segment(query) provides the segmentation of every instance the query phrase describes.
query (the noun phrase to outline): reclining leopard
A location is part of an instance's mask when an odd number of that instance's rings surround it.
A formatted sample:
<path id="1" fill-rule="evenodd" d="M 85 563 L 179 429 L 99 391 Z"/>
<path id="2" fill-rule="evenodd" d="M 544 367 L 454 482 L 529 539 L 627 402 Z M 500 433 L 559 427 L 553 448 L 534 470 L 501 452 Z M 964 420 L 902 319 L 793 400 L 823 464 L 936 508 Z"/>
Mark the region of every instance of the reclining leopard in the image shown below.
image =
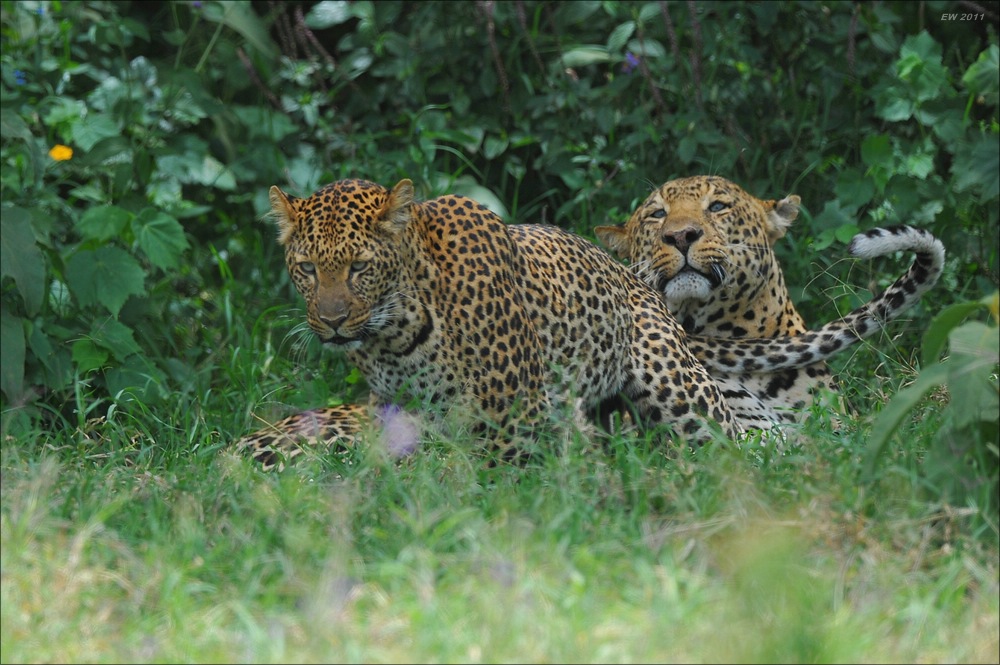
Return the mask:
<path id="1" fill-rule="evenodd" d="M 800 199 L 793 195 L 778 201 L 757 199 L 723 177 L 697 176 L 665 182 L 640 205 L 624 226 L 597 226 L 595 234 L 613 253 L 628 260 L 636 274 L 661 293 L 669 309 L 692 337 L 688 344 L 702 362 L 723 365 L 712 373 L 728 398 L 748 391 L 759 398 L 762 408 L 758 414 L 741 413 L 742 425 L 768 429 L 773 423 L 795 421 L 814 394 L 835 387 L 829 369 L 820 359 L 875 333 L 887 321 L 899 316 L 934 285 L 942 272 L 945 251 L 942 244 L 931 233 L 908 226 L 876 229 L 855 236 L 849 252 L 865 259 L 905 250 L 917 253 L 910 269 L 882 294 L 851 313 L 803 337 L 806 327 L 789 296 L 783 274 L 772 249 L 798 215 Z M 700 347 L 696 337 L 722 339 L 772 338 L 773 342 L 758 341 L 757 359 L 734 357 L 741 352 L 735 346 L 710 359 L 713 349 Z M 794 336 L 799 348 L 791 353 L 799 362 L 779 370 L 778 357 L 787 354 L 789 336 Z"/>
<path id="2" fill-rule="evenodd" d="M 242 439 L 238 445 L 270 468 L 302 452 L 301 441 L 350 444 L 369 423 L 384 416 L 390 404 L 411 399 L 477 407 L 488 419 L 509 425 L 509 406 L 520 397 L 522 422 L 537 421 L 550 404 L 551 364 L 563 368 L 562 391 L 572 384 L 583 403 L 591 405 L 619 391 L 636 400 L 646 424 L 668 422 L 698 442 L 710 437 L 697 412 L 709 414 L 728 436 L 759 423 L 767 406 L 747 390 L 732 390 L 725 399 L 689 349 L 705 358 L 714 373 L 738 373 L 760 368 L 762 348 L 775 371 L 824 359 L 844 346 L 843 334 L 832 340 L 807 333 L 793 340 L 726 340 L 686 337 L 656 293 L 593 244 L 554 227 L 526 225 L 507 226 L 487 210 L 466 198 L 450 196 L 423 203 L 414 202 L 410 181 L 402 181 L 390 191 L 362 180 L 336 182 L 306 199 L 296 199 L 272 187 L 271 200 L 291 277 L 307 302 L 309 325 L 325 343 L 343 346 L 372 386 L 371 404 L 341 406 L 298 413 Z"/>
<path id="3" fill-rule="evenodd" d="M 300 413 L 242 440 L 239 444 L 268 467 L 300 452 L 296 439 L 350 442 L 373 418 L 394 405 L 417 403 L 475 414 L 477 422 L 495 423 L 498 433 L 486 437 L 502 453 L 511 452 L 521 426 L 533 428 L 546 421 L 554 403 L 571 397 L 587 407 L 621 391 L 635 402 L 645 425 L 666 424 L 695 445 L 713 439 L 713 420 L 727 437 L 741 429 L 717 385 L 685 345 L 685 334 L 656 293 L 594 243 L 552 226 L 510 226 L 480 204 L 458 195 L 416 202 L 411 181 L 402 180 L 390 190 L 364 180 L 340 180 L 305 198 L 295 198 L 272 186 L 270 200 L 291 279 L 306 302 L 308 325 L 324 344 L 344 348 L 349 362 L 359 368 L 371 391 L 369 404 Z"/>

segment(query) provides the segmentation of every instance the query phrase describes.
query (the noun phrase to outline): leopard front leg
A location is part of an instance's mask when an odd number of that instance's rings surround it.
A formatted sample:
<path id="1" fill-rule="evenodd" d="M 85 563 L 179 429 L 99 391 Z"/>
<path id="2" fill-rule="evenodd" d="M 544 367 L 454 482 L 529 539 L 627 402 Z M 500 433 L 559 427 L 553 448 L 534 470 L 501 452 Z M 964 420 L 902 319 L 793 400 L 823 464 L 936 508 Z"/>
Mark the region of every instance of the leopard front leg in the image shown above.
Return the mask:
<path id="1" fill-rule="evenodd" d="M 741 429 L 719 386 L 686 346 L 684 332 L 668 314 L 654 305 L 652 312 L 641 311 L 636 318 L 629 362 L 629 371 L 623 391 L 634 403 L 645 427 L 668 424 L 691 445 L 701 445 L 715 439 L 716 435 L 708 421 L 714 421 L 728 438 L 735 438 Z"/>
<path id="2" fill-rule="evenodd" d="M 357 404 L 348 404 L 300 412 L 264 427 L 240 439 L 235 445 L 235 450 L 249 454 L 251 458 L 259 462 L 264 470 L 276 469 L 281 472 L 287 462 L 311 448 L 338 448 L 353 447 L 359 434 L 365 430 L 371 420 L 368 406 Z"/>

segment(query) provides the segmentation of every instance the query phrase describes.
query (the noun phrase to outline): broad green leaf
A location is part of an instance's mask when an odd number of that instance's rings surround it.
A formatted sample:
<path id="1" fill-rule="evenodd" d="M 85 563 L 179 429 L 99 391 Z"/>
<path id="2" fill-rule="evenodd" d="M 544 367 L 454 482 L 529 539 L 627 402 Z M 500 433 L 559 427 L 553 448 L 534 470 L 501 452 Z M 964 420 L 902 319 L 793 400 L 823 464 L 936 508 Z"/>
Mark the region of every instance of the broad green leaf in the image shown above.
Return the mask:
<path id="1" fill-rule="evenodd" d="M 237 106 L 232 109 L 236 117 L 247 129 L 250 138 L 265 138 L 272 141 L 277 141 L 297 131 L 296 125 L 290 120 L 288 115 L 283 113 L 277 113 L 268 108 L 255 106 Z"/>
<path id="2" fill-rule="evenodd" d="M 488 135 L 485 139 L 483 146 L 483 155 L 488 159 L 493 159 L 504 153 L 508 149 L 509 141 L 507 135 L 499 136 Z"/>
<path id="3" fill-rule="evenodd" d="M 858 169 L 847 169 L 839 174 L 835 188 L 835 193 L 838 200 L 845 204 L 845 207 L 852 207 L 856 209 L 869 203 L 876 193 L 875 184 Z"/>
<path id="4" fill-rule="evenodd" d="M 98 347 L 94 342 L 88 339 L 82 339 L 72 343 L 72 359 L 80 374 L 85 374 L 93 370 L 102 368 L 108 359 L 109 355 L 107 351 Z"/>
<path id="5" fill-rule="evenodd" d="M 59 335 L 61 331 L 55 326 L 46 326 L 44 333 L 41 327 L 36 325 L 32 330 L 28 339 L 28 347 L 33 355 L 42 365 L 43 375 L 41 379 L 47 388 L 57 390 L 68 385 L 72 377 L 72 364 L 70 351 L 61 340 L 65 338 Z M 50 334 L 54 335 L 58 343 L 54 346 Z"/>
<path id="6" fill-rule="evenodd" d="M 31 227 L 31 212 L 18 207 L 8 207 L 3 210 L 3 219 L 0 225 L 0 276 L 8 276 L 12 278 L 24 301 L 26 313 L 30 316 L 37 312 L 41 304 L 44 292 L 45 280 L 45 266 L 42 254 L 36 245 L 34 233 Z"/>
<path id="7" fill-rule="evenodd" d="M 836 239 L 843 244 L 849 244 L 855 235 L 860 232 L 860 228 L 854 224 L 845 224 L 833 230 Z"/>
<path id="8" fill-rule="evenodd" d="M 102 241 L 120 237 L 126 226 L 133 216 L 131 212 L 119 207 L 111 205 L 102 205 L 89 208 L 81 217 L 74 227 L 84 238 Z"/>
<path id="9" fill-rule="evenodd" d="M 564 28 L 571 28 L 585 21 L 595 12 L 601 8 L 602 3 L 596 0 L 577 0 L 573 2 L 563 2 L 554 4 L 553 7 L 556 8 L 553 18 L 559 27 Z"/>
<path id="10" fill-rule="evenodd" d="M 629 20 L 616 26 L 612 31 L 607 41 L 607 50 L 611 53 L 616 53 L 620 52 L 635 31 L 636 25 L 634 21 Z"/>
<path id="11" fill-rule="evenodd" d="M 981 303 L 971 302 L 952 305 L 944 309 L 931 321 L 922 338 L 922 349 L 921 362 L 922 366 L 927 367 L 938 361 L 941 352 L 948 338 L 949 333 L 972 313 L 982 308 Z"/>
<path id="12" fill-rule="evenodd" d="M 936 151 L 936 147 L 933 142 L 928 138 L 921 147 L 914 145 L 913 151 L 903 157 L 903 166 L 906 174 L 922 180 L 926 179 L 928 175 L 934 172 L 934 159 Z"/>
<path id="13" fill-rule="evenodd" d="M 90 150 L 95 144 L 104 139 L 119 136 L 120 132 L 116 122 L 109 114 L 97 113 L 88 115 L 72 126 L 71 135 L 74 142 L 85 152 Z"/>
<path id="14" fill-rule="evenodd" d="M 233 190 L 237 185 L 232 171 L 210 155 L 191 150 L 181 154 L 165 155 L 156 159 L 157 169 L 176 178 L 181 182 L 218 187 L 225 190 Z M 196 141 L 193 147 L 200 143 Z"/>
<path id="15" fill-rule="evenodd" d="M 312 29 L 321 30 L 343 23 L 353 18 L 349 3 L 345 0 L 324 0 L 314 4 L 305 17 L 306 25 Z"/>
<path id="16" fill-rule="evenodd" d="M 962 78 L 962 82 L 974 96 L 982 96 L 986 104 L 996 107 L 1000 102 L 1000 49 L 996 44 L 992 44 L 988 49 L 982 52 L 976 62 L 971 65 Z"/>
<path id="17" fill-rule="evenodd" d="M 94 250 L 82 250 L 73 255 L 67 263 L 66 270 L 67 283 L 80 305 L 84 307 L 95 304 L 101 304 L 116 317 L 126 299 L 131 295 L 145 295 L 144 279 L 145 274 L 138 262 L 126 252 L 116 247 L 105 246 Z"/>
<path id="18" fill-rule="evenodd" d="M 895 88 L 891 88 L 884 92 L 885 96 L 880 99 L 877 105 L 877 115 L 882 118 L 890 122 L 899 122 L 907 120 L 913 115 L 915 108 L 914 103 L 910 100 L 902 96 L 903 92 Z"/>
<path id="19" fill-rule="evenodd" d="M 123 361 L 130 355 L 140 352 L 140 348 L 134 339 L 132 329 L 115 319 L 108 318 L 93 325 L 90 332 L 90 337 L 95 344 L 111 352 L 118 361 Z"/>
<path id="20" fill-rule="evenodd" d="M 938 363 L 922 369 L 914 383 L 898 392 L 878 415 L 872 428 L 864 461 L 865 475 L 870 478 L 884 453 L 885 447 L 903 419 L 920 401 L 931 390 L 946 383 L 948 378 L 948 363 Z"/>
<path id="21" fill-rule="evenodd" d="M 232 190 L 236 188 L 235 178 L 232 171 L 218 160 L 210 155 L 205 155 L 202 161 L 200 170 L 196 172 L 196 182 L 226 190 Z"/>
<path id="22" fill-rule="evenodd" d="M 17 401 L 22 397 L 23 387 L 25 356 L 25 343 L 23 323 L 21 318 L 14 315 L 5 307 L 0 307 L 0 388 L 10 401 Z"/>
<path id="23" fill-rule="evenodd" d="M 221 7 L 221 12 L 207 11 L 202 14 L 208 20 L 222 23 L 244 37 L 247 41 L 251 45 L 269 60 L 277 57 L 278 53 L 261 18 L 256 14 L 248 0 L 234 0 L 218 3 L 204 3 L 207 10 L 211 4 L 212 10 Z"/>
<path id="24" fill-rule="evenodd" d="M 952 165 L 955 191 L 961 192 L 969 189 L 978 190 L 982 201 L 994 199 L 1000 195 L 1000 152 L 997 148 L 997 139 L 995 135 L 982 135 L 972 147 L 959 150 Z"/>
<path id="25" fill-rule="evenodd" d="M 167 396 L 164 386 L 167 382 L 167 378 L 164 372 L 140 355 L 133 355 L 122 366 L 108 369 L 105 375 L 109 392 L 117 398 L 122 393 L 131 393 L 139 400 L 145 403 L 162 400 Z"/>
<path id="26" fill-rule="evenodd" d="M 977 321 L 970 321 L 953 330 L 949 336 L 949 348 L 952 354 L 950 359 L 948 384 L 952 399 L 950 406 L 956 427 L 963 427 L 983 421 L 996 422 L 1000 417 L 1000 396 L 997 392 L 997 387 L 991 383 L 989 377 L 995 373 L 1000 362 L 1000 328 Z"/>
<path id="27" fill-rule="evenodd" d="M 863 141 L 861 148 L 861 156 L 864 163 L 869 166 L 880 166 L 884 165 L 891 160 L 893 152 L 889 136 L 884 134 L 871 135 Z"/>
<path id="28" fill-rule="evenodd" d="M 144 208 L 134 221 L 134 232 L 138 243 L 153 265 L 165 270 L 176 266 L 183 252 L 188 246 L 181 224 L 174 218 L 153 208 Z"/>
<path id="29" fill-rule="evenodd" d="M 48 126 L 53 127 L 65 124 L 70 125 L 79 121 L 85 116 L 87 111 L 85 103 L 81 100 L 65 98 L 57 98 L 53 104 L 49 106 L 42 121 Z"/>
<path id="30" fill-rule="evenodd" d="M 30 129 L 18 113 L 12 111 L 0 115 L 0 137 L 7 139 L 15 139 L 30 140 L 32 136 Z"/>

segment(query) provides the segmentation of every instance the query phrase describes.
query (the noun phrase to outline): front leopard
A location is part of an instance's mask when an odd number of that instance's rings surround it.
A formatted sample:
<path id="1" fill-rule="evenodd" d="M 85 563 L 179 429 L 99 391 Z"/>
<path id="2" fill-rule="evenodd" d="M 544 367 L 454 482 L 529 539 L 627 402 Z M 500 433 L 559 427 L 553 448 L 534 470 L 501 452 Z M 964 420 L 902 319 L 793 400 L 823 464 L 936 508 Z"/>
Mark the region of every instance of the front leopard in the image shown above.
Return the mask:
<path id="1" fill-rule="evenodd" d="M 275 187 L 269 195 L 291 279 L 306 302 L 308 326 L 324 344 L 345 350 L 347 360 L 359 369 L 371 390 L 369 404 L 332 418 L 333 436 L 314 426 L 315 411 L 301 427 L 294 416 L 276 430 L 290 433 L 278 443 L 268 427 L 239 444 L 270 464 L 281 464 L 280 447 L 297 448 L 298 440 L 349 440 L 374 420 L 372 414 L 398 404 L 427 412 L 469 412 L 496 435 L 485 437 L 502 451 L 520 436 L 543 426 L 555 402 L 577 403 L 585 410 L 618 393 L 626 395 L 635 405 L 644 426 L 668 425 L 679 438 L 696 445 L 716 438 L 718 430 L 730 438 L 740 430 L 717 385 L 685 344 L 685 333 L 654 291 L 593 243 L 552 226 L 508 226 L 486 208 L 465 197 L 447 196 L 424 202 L 414 200 L 412 183 L 405 179 L 390 190 L 366 181 L 343 179 L 306 198 L 291 197 Z"/>

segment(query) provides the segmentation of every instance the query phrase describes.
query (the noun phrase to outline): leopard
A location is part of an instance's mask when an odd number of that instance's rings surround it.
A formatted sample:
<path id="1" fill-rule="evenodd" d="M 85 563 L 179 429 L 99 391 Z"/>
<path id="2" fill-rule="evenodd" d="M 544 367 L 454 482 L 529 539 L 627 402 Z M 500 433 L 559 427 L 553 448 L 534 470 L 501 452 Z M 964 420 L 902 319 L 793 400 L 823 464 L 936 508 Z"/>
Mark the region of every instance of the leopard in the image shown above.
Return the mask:
<path id="1" fill-rule="evenodd" d="M 745 428 L 768 429 L 774 424 L 801 421 L 809 411 L 804 407 L 817 401 L 841 415 L 850 410 L 837 393 L 837 382 L 826 362 L 833 354 L 884 329 L 885 324 L 907 310 L 936 284 L 943 270 L 946 249 L 929 231 L 906 225 L 878 228 L 854 235 L 848 250 L 855 257 L 869 259 L 905 251 L 916 254 L 910 268 L 882 293 L 848 314 L 810 332 L 793 302 L 774 248 L 800 214 L 801 198 L 793 194 L 778 200 L 759 199 L 724 177 L 701 175 L 670 180 L 653 191 L 622 226 L 597 226 L 594 235 L 617 257 L 628 261 L 632 270 L 660 294 L 668 309 L 691 337 L 689 347 L 701 361 L 721 365 L 712 375 L 728 398 L 756 396 L 756 413 L 743 412 L 740 419 Z M 702 345 L 704 338 L 723 340 L 755 340 L 751 356 L 744 355 L 742 347 L 730 346 Z"/>
<path id="2" fill-rule="evenodd" d="M 236 445 L 268 469 L 279 468 L 313 444 L 351 446 L 396 408 L 417 410 L 433 419 L 466 418 L 471 438 L 500 459 L 517 459 L 525 436 L 538 437 L 560 405 L 570 404 L 575 414 L 615 394 L 625 394 L 635 405 L 643 426 L 694 446 L 735 437 L 742 428 L 714 379 L 686 345 L 686 333 L 654 290 L 595 243 L 554 225 L 510 224 L 473 199 L 450 194 L 424 201 L 417 200 L 411 179 L 401 179 L 391 189 L 368 180 L 349 178 L 333 182 L 307 197 L 296 197 L 272 186 L 268 199 L 291 281 L 305 303 L 307 326 L 323 346 L 341 350 L 365 380 L 370 391 L 367 403 L 317 409 L 290 416 L 241 439 Z"/>

